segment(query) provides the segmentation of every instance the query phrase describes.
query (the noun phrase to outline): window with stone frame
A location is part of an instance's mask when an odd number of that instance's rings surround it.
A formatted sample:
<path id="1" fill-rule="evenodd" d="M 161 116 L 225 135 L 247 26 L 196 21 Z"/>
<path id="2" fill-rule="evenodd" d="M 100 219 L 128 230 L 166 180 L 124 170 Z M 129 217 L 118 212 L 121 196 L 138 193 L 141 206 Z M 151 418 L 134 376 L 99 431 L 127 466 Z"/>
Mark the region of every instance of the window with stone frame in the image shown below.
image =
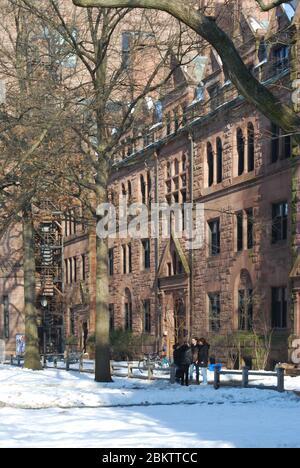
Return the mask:
<path id="1" fill-rule="evenodd" d="M 273 164 L 280 160 L 289 159 L 292 155 L 292 140 L 291 135 L 287 134 L 283 131 L 275 124 L 271 123 L 271 163 Z"/>
<path id="2" fill-rule="evenodd" d="M 129 289 L 126 289 L 125 292 L 125 302 L 124 306 L 125 320 L 125 330 L 128 331 L 132 331 L 133 329 L 133 317 L 132 298 L 131 293 Z"/>
<path id="3" fill-rule="evenodd" d="M 114 248 L 110 248 L 109 251 L 109 275 L 112 276 L 114 275 Z"/>
<path id="4" fill-rule="evenodd" d="M 288 290 L 286 286 L 281 287 L 272 287 L 272 311 L 271 315 L 272 321 L 272 329 L 286 329 L 288 324 L 287 321 L 288 299 Z"/>
<path id="5" fill-rule="evenodd" d="M 238 164 L 238 176 L 240 176 L 244 174 L 245 170 L 245 142 L 243 132 L 241 128 L 238 128 L 237 131 L 236 135 L 237 141 Z"/>
<path id="6" fill-rule="evenodd" d="M 209 222 L 208 221 L 209 235 L 209 255 L 213 257 L 219 255 L 221 250 L 220 237 L 220 219 L 216 219 Z"/>
<path id="7" fill-rule="evenodd" d="M 284 201 L 284 202 L 277 203 L 272 205 L 272 244 L 275 244 L 279 242 L 286 241 L 288 234 L 288 203 Z"/>
<path id="8" fill-rule="evenodd" d="M 211 332 L 219 332 L 221 328 L 221 305 L 220 298 L 221 296 L 219 292 L 215 293 L 210 293 L 208 294 L 209 306 L 209 328 Z"/>
<path id="9" fill-rule="evenodd" d="M 208 187 L 209 187 L 213 186 L 214 182 L 214 153 L 213 148 L 210 142 L 208 142 L 207 145 L 207 156 L 208 176 Z"/>
<path id="10" fill-rule="evenodd" d="M 251 331 L 253 328 L 253 289 L 239 289 L 238 294 L 239 301 L 238 314 L 239 322 L 238 327 L 240 331 Z"/>
<path id="11" fill-rule="evenodd" d="M 143 302 L 143 332 L 149 334 L 151 333 L 151 303 L 149 299 L 148 299 L 144 301 Z"/>
<path id="12" fill-rule="evenodd" d="M 3 333 L 4 339 L 8 340 L 10 337 L 10 318 L 9 297 L 7 296 L 3 296 L 2 300 L 3 306 Z"/>
<path id="13" fill-rule="evenodd" d="M 221 138 L 218 137 L 216 141 L 216 150 L 217 162 L 216 166 L 217 170 L 217 184 L 219 184 L 222 182 L 223 178 L 223 147 Z"/>
<path id="14" fill-rule="evenodd" d="M 143 260 L 143 264 L 142 262 L 143 269 L 150 269 L 151 265 L 151 244 L 150 239 L 145 239 L 143 240 L 142 241 L 142 246 Z"/>
<path id="15" fill-rule="evenodd" d="M 171 162 L 167 162 L 165 187 L 166 199 L 169 205 L 175 204 L 182 204 L 186 203 L 187 199 L 188 170 L 188 159 L 185 153 L 180 157 L 182 158 L 177 157 Z"/>

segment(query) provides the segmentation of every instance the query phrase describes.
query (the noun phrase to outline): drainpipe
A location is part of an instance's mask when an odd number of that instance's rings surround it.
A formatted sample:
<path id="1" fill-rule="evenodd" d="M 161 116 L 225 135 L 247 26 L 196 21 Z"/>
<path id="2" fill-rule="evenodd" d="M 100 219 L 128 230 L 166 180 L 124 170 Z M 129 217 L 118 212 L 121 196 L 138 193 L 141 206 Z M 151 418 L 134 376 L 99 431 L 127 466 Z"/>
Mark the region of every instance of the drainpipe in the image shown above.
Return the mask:
<path id="1" fill-rule="evenodd" d="M 159 259 L 160 241 L 159 236 L 155 240 L 155 300 L 156 322 L 156 335 L 155 340 L 156 352 L 159 352 L 160 348 L 161 338 L 162 340 L 161 321 L 161 311 L 159 298 L 158 277 Z M 159 202 L 159 170 L 158 151 L 156 150 L 154 154 L 155 168 L 155 203 L 158 204 Z"/>
<path id="2" fill-rule="evenodd" d="M 193 247 L 189 251 L 189 265 L 190 269 L 189 300 L 190 304 L 189 317 L 189 339 L 191 339 L 191 335 L 193 322 L 194 310 L 194 276 L 193 272 L 194 266 L 194 254 Z M 189 158 L 190 174 L 189 181 L 190 203 L 194 206 L 194 164 L 195 148 L 193 131 L 190 129 L 188 136 L 190 148 L 189 149 Z M 191 240 L 191 248 L 193 245 L 193 240 Z"/>

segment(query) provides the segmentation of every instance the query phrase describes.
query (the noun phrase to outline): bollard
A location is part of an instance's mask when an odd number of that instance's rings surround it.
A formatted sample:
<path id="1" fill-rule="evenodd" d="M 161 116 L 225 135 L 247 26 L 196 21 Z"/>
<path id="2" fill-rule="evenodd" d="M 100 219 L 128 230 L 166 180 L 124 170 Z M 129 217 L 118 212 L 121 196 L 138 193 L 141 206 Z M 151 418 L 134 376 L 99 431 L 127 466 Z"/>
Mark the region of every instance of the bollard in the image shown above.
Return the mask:
<path id="1" fill-rule="evenodd" d="M 21 365 L 21 360 L 20 356 L 17 356 L 17 366 L 20 367 Z"/>
<path id="2" fill-rule="evenodd" d="M 284 380 L 285 373 L 285 369 L 281 368 L 277 368 L 277 388 L 278 392 L 283 393 L 285 391 Z"/>
<path id="3" fill-rule="evenodd" d="M 70 369 L 69 352 L 68 354 L 67 352 L 66 361 L 66 371 L 69 371 Z"/>
<path id="4" fill-rule="evenodd" d="M 249 384 L 249 369 L 247 367 L 243 367 L 242 372 L 242 386 L 243 388 L 247 388 Z"/>
<path id="5" fill-rule="evenodd" d="M 47 367 L 47 359 L 46 355 L 44 355 L 43 360 L 43 366 L 45 370 Z"/>
<path id="6" fill-rule="evenodd" d="M 54 358 L 54 368 L 58 369 L 57 368 L 57 358 Z"/>
<path id="7" fill-rule="evenodd" d="M 79 372 L 83 372 L 83 356 L 81 353 L 79 361 Z"/>
<path id="8" fill-rule="evenodd" d="M 220 387 L 220 370 L 218 366 L 215 367 L 214 376 L 214 386 L 215 390 L 218 390 Z"/>
<path id="9" fill-rule="evenodd" d="M 10 363 L 12 367 L 13 365 L 13 355 L 11 355 L 10 358 Z"/>

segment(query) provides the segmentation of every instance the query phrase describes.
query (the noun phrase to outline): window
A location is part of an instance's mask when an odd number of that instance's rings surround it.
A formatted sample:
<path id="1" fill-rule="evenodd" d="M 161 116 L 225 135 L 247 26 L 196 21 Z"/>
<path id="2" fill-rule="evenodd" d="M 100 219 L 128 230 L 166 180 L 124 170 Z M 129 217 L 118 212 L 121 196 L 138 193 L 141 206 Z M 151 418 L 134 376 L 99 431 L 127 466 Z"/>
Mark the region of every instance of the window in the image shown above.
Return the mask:
<path id="1" fill-rule="evenodd" d="M 132 247 L 130 243 L 127 247 L 128 249 L 128 272 L 131 273 L 132 273 Z"/>
<path id="2" fill-rule="evenodd" d="M 123 32 L 122 35 L 122 63 L 124 67 L 127 67 L 129 65 L 131 48 L 132 36 L 133 33 L 131 32 Z"/>
<path id="3" fill-rule="evenodd" d="M 255 149 L 254 145 L 255 141 L 254 127 L 252 123 L 249 123 L 248 126 L 248 172 L 252 172 L 254 170 L 255 166 Z"/>
<path id="4" fill-rule="evenodd" d="M 221 327 L 221 320 L 220 313 L 221 315 L 220 297 L 220 293 L 212 293 L 208 295 L 209 299 L 209 313 L 210 331 L 215 332 L 216 332 L 220 331 Z"/>
<path id="5" fill-rule="evenodd" d="M 292 155 L 292 141 L 291 136 L 287 135 L 285 136 L 284 137 L 284 142 L 283 155 L 284 159 L 287 159 L 291 157 Z"/>
<path id="6" fill-rule="evenodd" d="M 110 332 L 114 331 L 115 327 L 115 323 L 114 310 L 114 304 L 109 304 L 109 314 L 110 328 Z"/>
<path id="7" fill-rule="evenodd" d="M 170 112 L 166 114 L 166 130 L 168 137 L 171 133 L 171 116 Z"/>
<path id="8" fill-rule="evenodd" d="M 9 305 L 9 298 L 8 296 L 4 296 L 3 299 L 3 314 L 4 332 L 4 337 L 5 339 L 9 339 L 10 335 L 10 324 Z"/>
<path id="9" fill-rule="evenodd" d="M 76 332 L 75 315 L 75 311 L 72 309 L 71 308 L 70 315 L 70 334 L 73 336 L 75 336 Z"/>
<path id="10" fill-rule="evenodd" d="M 131 292 L 127 289 L 126 288 L 125 295 L 125 330 L 128 331 L 132 331 L 133 327 L 132 305 Z"/>
<path id="11" fill-rule="evenodd" d="M 109 275 L 112 276 L 114 275 L 114 248 L 110 248 L 112 249 L 109 249 Z"/>
<path id="12" fill-rule="evenodd" d="M 162 103 L 161 101 L 157 101 L 155 104 L 154 113 L 154 123 L 158 123 L 162 122 L 163 118 L 163 108 Z"/>
<path id="13" fill-rule="evenodd" d="M 65 260 L 65 283 L 68 284 L 69 282 L 69 261 L 67 260 Z"/>
<path id="14" fill-rule="evenodd" d="M 281 203 L 277 203 L 272 206 L 272 243 L 275 244 L 281 241 L 287 240 L 288 228 L 288 202 L 283 202 Z"/>
<path id="15" fill-rule="evenodd" d="M 123 267 L 123 274 L 127 274 L 127 246 L 125 245 L 123 246 L 122 247 L 122 251 Z"/>
<path id="16" fill-rule="evenodd" d="M 244 173 L 245 169 L 245 143 L 243 133 L 240 127 L 237 131 L 237 142 L 238 162 L 238 176 L 240 176 Z"/>
<path id="17" fill-rule="evenodd" d="M 73 258 L 74 272 L 74 282 L 77 283 L 77 258 L 75 257 Z"/>
<path id="18" fill-rule="evenodd" d="M 69 259 L 69 283 L 71 283 L 72 285 L 73 281 L 73 259 L 71 259 L 73 258 Z"/>
<path id="19" fill-rule="evenodd" d="M 148 170 L 147 175 L 147 197 L 148 205 L 151 206 L 152 200 L 152 181 L 150 172 Z"/>
<path id="20" fill-rule="evenodd" d="M 280 142 L 280 130 L 278 126 L 274 124 L 272 124 L 271 129 L 271 162 L 273 163 L 277 162 L 279 158 Z"/>
<path id="21" fill-rule="evenodd" d="M 209 242 L 209 252 L 210 256 L 216 256 L 220 254 L 220 222 L 219 220 L 215 220 L 208 223 L 209 225 L 209 233 L 210 237 Z"/>
<path id="22" fill-rule="evenodd" d="M 144 329 L 144 333 L 146 333 L 150 334 L 151 332 L 151 307 L 150 300 L 145 300 L 143 303 L 143 315 L 144 319 L 143 321 Z"/>
<path id="23" fill-rule="evenodd" d="M 82 275 L 82 280 L 85 281 L 86 279 L 86 255 L 82 255 L 81 259 Z"/>
<path id="24" fill-rule="evenodd" d="M 223 151 L 222 142 L 220 138 L 217 138 L 217 182 L 218 184 L 222 182 L 223 178 Z"/>
<path id="25" fill-rule="evenodd" d="M 214 156 L 213 149 L 211 143 L 207 143 L 207 155 L 208 173 L 208 186 L 210 187 L 213 185 L 214 181 Z"/>
<path id="26" fill-rule="evenodd" d="M 203 101 L 205 97 L 205 88 L 203 84 L 199 84 L 196 88 L 194 97 L 196 101 Z"/>
<path id="27" fill-rule="evenodd" d="M 141 175 L 140 178 L 141 195 L 142 199 L 142 204 L 146 205 L 146 185 L 145 180 L 143 175 Z"/>
<path id="28" fill-rule="evenodd" d="M 278 73 L 279 73 L 285 70 L 289 67 L 289 46 L 285 45 L 278 48 L 277 48 L 273 51 L 274 65 L 274 71 Z"/>
<path id="29" fill-rule="evenodd" d="M 277 287 L 272 289 L 272 327 L 279 329 L 287 329 L 287 287 Z"/>
<path id="30" fill-rule="evenodd" d="M 148 239 L 142 241 L 143 251 L 143 265 L 144 269 L 149 269 L 151 265 L 151 255 L 150 240 Z"/>
<path id="31" fill-rule="evenodd" d="M 180 126 L 179 117 L 179 110 L 177 107 L 174 111 L 174 120 L 175 132 L 177 132 Z"/>
<path id="32" fill-rule="evenodd" d="M 253 290 L 249 289 L 250 290 L 239 290 L 239 307 L 238 311 L 239 317 L 239 331 L 251 331 L 253 328 Z"/>
<path id="33" fill-rule="evenodd" d="M 174 172 L 176 176 L 179 175 L 179 161 L 176 159 L 175 158 L 174 165 Z"/>
<path id="34" fill-rule="evenodd" d="M 236 218 L 237 238 L 236 236 L 237 242 L 237 250 L 238 252 L 242 251 L 244 246 L 243 237 L 244 233 L 243 226 L 243 211 L 241 211 L 237 213 Z"/>
<path id="35" fill-rule="evenodd" d="M 253 210 L 254 209 L 250 208 L 246 210 L 247 224 L 247 249 L 252 249 L 254 245 L 254 236 L 253 238 L 254 232 L 253 233 L 254 227 L 254 215 Z"/>

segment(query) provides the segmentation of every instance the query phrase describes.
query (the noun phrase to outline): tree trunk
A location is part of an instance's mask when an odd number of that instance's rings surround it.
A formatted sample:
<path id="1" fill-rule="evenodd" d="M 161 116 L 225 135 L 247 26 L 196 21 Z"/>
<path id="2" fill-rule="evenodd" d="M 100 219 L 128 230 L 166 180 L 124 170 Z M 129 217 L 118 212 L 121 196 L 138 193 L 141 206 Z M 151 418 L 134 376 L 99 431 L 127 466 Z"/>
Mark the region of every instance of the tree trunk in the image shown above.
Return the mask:
<path id="1" fill-rule="evenodd" d="M 97 235 L 96 244 L 96 258 L 97 262 L 96 271 L 96 331 L 95 354 L 95 382 L 111 382 L 110 354 L 109 303 L 109 292 L 108 269 L 108 247 L 107 240 L 101 239 Z"/>
<path id="2" fill-rule="evenodd" d="M 23 249 L 24 253 L 23 258 L 24 282 L 25 310 L 25 334 L 26 338 L 25 359 L 24 367 L 33 370 L 42 370 L 40 359 L 38 334 L 36 300 L 36 286 L 35 275 L 36 269 L 35 262 L 34 239 L 34 230 L 32 216 L 31 207 L 27 207 L 23 213 Z"/>

